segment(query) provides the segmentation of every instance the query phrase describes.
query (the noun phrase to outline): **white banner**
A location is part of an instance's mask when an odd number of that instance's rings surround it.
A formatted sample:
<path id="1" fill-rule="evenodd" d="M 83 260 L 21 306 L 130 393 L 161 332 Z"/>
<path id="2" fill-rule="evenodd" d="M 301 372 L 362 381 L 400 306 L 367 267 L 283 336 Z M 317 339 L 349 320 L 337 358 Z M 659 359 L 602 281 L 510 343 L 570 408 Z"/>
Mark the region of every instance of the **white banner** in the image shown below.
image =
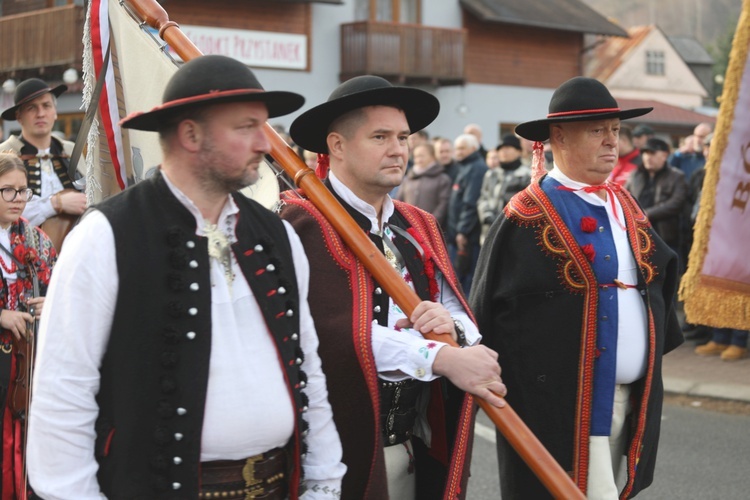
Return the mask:
<path id="1" fill-rule="evenodd" d="M 303 70 L 307 69 L 307 35 L 220 28 L 199 26 L 181 25 L 180 28 L 203 54 L 216 54 L 228 56 L 240 61 L 251 67 Z"/>

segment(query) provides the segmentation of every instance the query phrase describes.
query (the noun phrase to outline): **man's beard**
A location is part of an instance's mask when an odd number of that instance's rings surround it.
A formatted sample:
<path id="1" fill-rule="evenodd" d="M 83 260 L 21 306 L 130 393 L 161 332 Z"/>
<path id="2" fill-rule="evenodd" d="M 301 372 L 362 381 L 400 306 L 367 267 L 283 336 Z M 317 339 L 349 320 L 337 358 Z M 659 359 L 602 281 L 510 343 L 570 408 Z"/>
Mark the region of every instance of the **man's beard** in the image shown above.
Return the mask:
<path id="1" fill-rule="evenodd" d="M 249 169 L 249 161 L 239 175 L 232 176 L 227 173 L 228 169 L 220 168 L 223 166 L 231 166 L 231 160 L 226 157 L 222 152 L 213 147 L 213 142 L 209 141 L 202 149 L 199 155 L 200 159 L 201 179 L 203 186 L 207 189 L 215 192 L 228 193 L 235 192 L 255 183 L 258 179 L 258 174 L 257 169 Z"/>

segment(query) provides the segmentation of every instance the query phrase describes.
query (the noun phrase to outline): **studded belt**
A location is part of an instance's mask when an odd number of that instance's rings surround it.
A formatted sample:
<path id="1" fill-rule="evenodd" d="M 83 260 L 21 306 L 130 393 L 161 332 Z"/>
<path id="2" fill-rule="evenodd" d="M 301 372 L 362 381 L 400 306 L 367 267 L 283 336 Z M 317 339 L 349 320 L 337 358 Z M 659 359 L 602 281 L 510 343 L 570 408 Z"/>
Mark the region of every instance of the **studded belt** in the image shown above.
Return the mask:
<path id="1" fill-rule="evenodd" d="M 242 499 L 267 500 L 284 500 L 287 494 L 286 465 L 287 461 L 285 451 L 279 447 L 265 453 L 242 460 L 226 460 L 205 462 L 201 462 L 201 487 L 198 499 L 217 499 L 238 500 Z"/>
<path id="2" fill-rule="evenodd" d="M 425 386 L 422 382 L 412 379 L 408 379 L 397 382 L 380 381 L 381 421 L 381 425 L 384 436 L 384 446 L 391 446 L 405 442 L 410 438 L 417 418 L 417 399 Z"/>

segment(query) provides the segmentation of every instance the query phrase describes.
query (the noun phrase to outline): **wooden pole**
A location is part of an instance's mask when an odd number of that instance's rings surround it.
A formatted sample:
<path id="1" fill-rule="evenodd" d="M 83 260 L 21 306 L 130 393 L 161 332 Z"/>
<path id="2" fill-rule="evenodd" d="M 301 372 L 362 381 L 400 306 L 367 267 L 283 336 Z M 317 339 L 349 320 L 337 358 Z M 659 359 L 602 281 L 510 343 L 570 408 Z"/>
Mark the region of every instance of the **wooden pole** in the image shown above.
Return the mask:
<path id="1" fill-rule="evenodd" d="M 375 279 L 409 317 L 421 300 L 390 265 L 382 254 L 315 174 L 267 122 L 264 130 L 271 144 L 271 155 L 309 199 L 322 213 Z M 481 398 L 474 397 L 478 404 L 487 414 L 503 435 L 534 472 L 555 498 L 569 500 L 586 499 L 571 479 L 507 403 L 504 408 L 497 408 Z M 186 61 L 202 55 L 195 45 L 185 36 L 176 23 L 170 21 L 166 12 L 155 0 L 128 0 L 128 4 L 148 25 L 159 30 L 160 36 Z M 457 346 L 450 337 L 429 332 L 424 337 Z"/>

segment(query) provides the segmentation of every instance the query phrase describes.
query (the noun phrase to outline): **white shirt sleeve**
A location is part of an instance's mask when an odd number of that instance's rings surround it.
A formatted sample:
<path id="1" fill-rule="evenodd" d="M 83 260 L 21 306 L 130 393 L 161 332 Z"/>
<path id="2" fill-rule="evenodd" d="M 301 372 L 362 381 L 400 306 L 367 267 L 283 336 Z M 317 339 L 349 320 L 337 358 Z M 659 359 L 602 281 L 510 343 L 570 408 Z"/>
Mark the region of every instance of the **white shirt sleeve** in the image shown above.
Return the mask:
<path id="1" fill-rule="evenodd" d="M 303 462 L 307 492 L 303 497 L 308 500 L 339 499 L 341 492 L 341 482 L 347 467 L 341 462 L 342 448 L 329 403 L 325 376 L 322 370 L 322 364 L 317 352 L 319 342 L 308 303 L 309 279 L 310 275 L 309 264 L 300 240 L 290 224 L 284 221 L 291 245 L 299 291 L 300 315 L 300 341 L 304 356 L 304 361 L 301 367 L 307 376 L 307 385 L 304 392 L 309 398 L 308 411 L 303 415 L 310 427 L 307 438 L 308 450 Z"/>
<path id="2" fill-rule="evenodd" d="M 444 343 L 425 339 L 421 334 L 411 329 L 398 331 L 390 327 L 373 324 L 372 329 L 372 337 L 373 351 L 379 375 L 382 379 L 393 382 L 403 380 L 410 377 L 422 381 L 431 381 L 439 377 L 432 370 L 435 358 L 440 349 L 448 345 Z M 451 314 L 453 318 L 461 321 L 466 331 L 467 344 L 472 346 L 478 343 L 482 338 L 476 326 L 471 320 L 453 290 L 445 281 L 441 274 L 437 278 L 440 292 L 438 300 Z"/>
<path id="3" fill-rule="evenodd" d="M 98 412 L 95 396 L 99 390 L 100 378 L 99 368 L 107 346 L 119 283 L 117 272 L 115 243 L 111 227 L 103 213 L 95 211 L 83 219 L 66 238 L 65 246 L 54 268 L 41 319 L 28 433 L 27 460 L 31 486 L 38 495 L 48 500 L 81 499 L 102 499 L 96 476 L 98 466 L 94 454 L 95 431 L 94 427 Z"/>
<path id="4" fill-rule="evenodd" d="M 41 225 L 45 220 L 57 214 L 52 206 L 51 197 L 42 198 L 36 195 L 32 195 L 32 200 L 28 201 L 22 215 L 28 220 L 30 224 L 37 226 Z"/>

